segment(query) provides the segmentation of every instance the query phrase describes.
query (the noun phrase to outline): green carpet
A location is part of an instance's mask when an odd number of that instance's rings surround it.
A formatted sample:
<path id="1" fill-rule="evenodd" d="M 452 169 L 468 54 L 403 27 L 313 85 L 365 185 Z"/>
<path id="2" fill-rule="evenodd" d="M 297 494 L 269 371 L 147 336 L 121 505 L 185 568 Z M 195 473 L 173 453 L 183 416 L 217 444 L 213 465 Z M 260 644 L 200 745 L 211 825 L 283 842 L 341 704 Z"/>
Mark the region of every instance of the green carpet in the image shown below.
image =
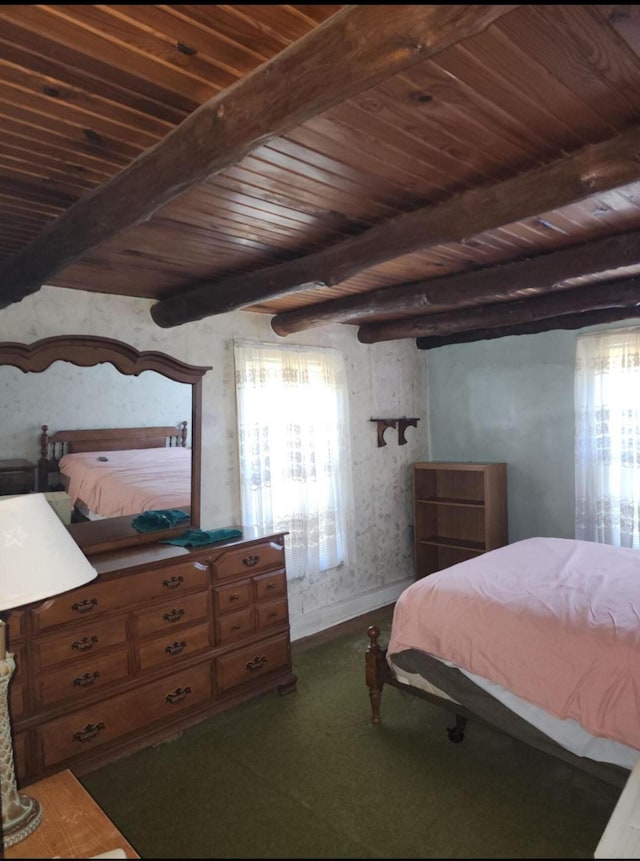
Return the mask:
<path id="1" fill-rule="evenodd" d="M 591 858 L 619 795 L 616 788 L 478 724 L 469 723 L 463 744 L 451 744 L 445 730 L 453 718 L 437 707 L 388 687 L 382 697 L 382 725 L 372 725 L 364 673 L 364 653 L 367 643 L 365 624 L 361 633 L 344 635 L 298 654 L 293 664 L 298 677 L 298 691 L 282 698 L 274 692 L 203 722 L 170 742 L 140 752 L 81 778 L 82 783 L 144 858 Z"/>

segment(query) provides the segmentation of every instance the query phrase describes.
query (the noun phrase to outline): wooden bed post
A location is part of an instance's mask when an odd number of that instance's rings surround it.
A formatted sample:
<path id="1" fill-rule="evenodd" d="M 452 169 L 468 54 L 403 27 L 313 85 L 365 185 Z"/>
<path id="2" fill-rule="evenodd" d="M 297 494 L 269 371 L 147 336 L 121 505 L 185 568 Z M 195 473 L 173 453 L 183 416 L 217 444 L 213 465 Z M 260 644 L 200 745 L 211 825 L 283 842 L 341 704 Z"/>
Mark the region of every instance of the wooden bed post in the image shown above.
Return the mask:
<path id="1" fill-rule="evenodd" d="M 369 688 L 369 694 L 372 714 L 371 719 L 373 723 L 380 723 L 380 709 L 382 692 L 384 681 L 386 662 L 386 650 L 381 648 L 378 642 L 380 631 L 377 626 L 371 625 L 367 631 L 370 641 L 365 654 L 366 678 L 366 683 Z"/>

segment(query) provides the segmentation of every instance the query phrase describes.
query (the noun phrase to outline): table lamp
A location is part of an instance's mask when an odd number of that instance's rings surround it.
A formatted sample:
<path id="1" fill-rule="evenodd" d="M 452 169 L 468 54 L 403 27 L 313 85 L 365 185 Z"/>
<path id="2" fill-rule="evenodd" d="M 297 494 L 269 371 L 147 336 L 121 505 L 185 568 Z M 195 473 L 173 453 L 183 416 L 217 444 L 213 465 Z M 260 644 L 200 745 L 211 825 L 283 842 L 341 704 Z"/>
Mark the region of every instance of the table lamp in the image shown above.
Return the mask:
<path id="1" fill-rule="evenodd" d="M 19 496 L 0 497 L 0 612 L 45 599 L 62 592 L 79 587 L 95 578 L 97 574 L 41 492 Z M 0 616 L 0 780 L 2 827 L 2 843 L 5 848 L 21 841 L 38 828 L 42 820 L 42 808 L 37 800 L 17 791 L 8 701 L 8 685 L 15 668 L 14 656 L 6 651 L 6 623 Z"/>

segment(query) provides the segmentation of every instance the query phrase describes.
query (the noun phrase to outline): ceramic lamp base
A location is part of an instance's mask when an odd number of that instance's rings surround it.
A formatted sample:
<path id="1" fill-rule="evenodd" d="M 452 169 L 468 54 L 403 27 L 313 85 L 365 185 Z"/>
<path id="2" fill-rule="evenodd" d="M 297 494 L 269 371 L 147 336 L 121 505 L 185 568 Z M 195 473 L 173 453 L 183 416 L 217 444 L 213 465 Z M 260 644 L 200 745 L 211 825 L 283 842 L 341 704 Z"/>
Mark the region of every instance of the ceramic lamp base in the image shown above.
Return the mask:
<path id="1" fill-rule="evenodd" d="M 15 777 L 11 731 L 8 708 L 8 684 L 15 668 L 13 654 L 6 653 L 4 659 L 0 659 L 0 788 L 2 815 L 2 843 L 5 848 L 20 842 L 37 829 L 42 820 L 42 810 L 38 801 L 18 792 Z"/>

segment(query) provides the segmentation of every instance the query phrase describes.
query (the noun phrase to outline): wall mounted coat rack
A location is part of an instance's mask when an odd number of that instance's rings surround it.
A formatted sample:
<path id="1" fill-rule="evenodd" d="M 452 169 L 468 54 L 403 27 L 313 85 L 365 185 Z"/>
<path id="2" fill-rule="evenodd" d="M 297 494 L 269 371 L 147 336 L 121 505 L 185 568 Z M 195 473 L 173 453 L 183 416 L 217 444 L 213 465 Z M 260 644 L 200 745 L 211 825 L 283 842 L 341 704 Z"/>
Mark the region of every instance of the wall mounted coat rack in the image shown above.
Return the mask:
<path id="1" fill-rule="evenodd" d="M 377 423 L 377 444 L 379 448 L 388 444 L 383 436 L 388 428 L 398 428 L 398 444 L 403 445 L 407 443 L 405 436 L 406 427 L 416 427 L 420 418 L 410 418 L 402 417 L 400 418 L 371 418 L 370 421 Z"/>

